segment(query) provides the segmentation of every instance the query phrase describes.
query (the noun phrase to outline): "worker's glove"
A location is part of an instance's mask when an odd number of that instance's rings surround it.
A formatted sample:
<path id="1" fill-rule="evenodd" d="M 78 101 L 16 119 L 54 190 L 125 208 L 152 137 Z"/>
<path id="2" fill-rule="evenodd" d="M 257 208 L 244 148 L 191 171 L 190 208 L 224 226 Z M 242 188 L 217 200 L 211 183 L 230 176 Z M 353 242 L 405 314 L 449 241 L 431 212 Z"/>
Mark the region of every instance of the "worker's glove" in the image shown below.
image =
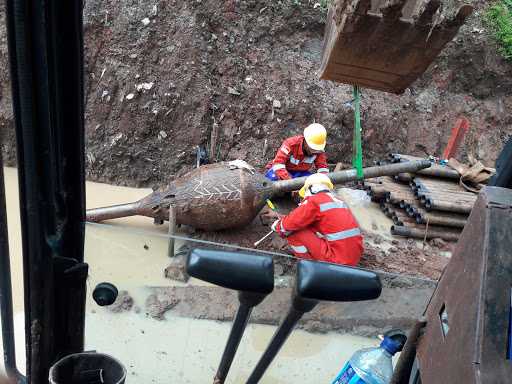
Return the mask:
<path id="1" fill-rule="evenodd" d="M 238 169 L 244 169 L 248 171 L 249 173 L 253 174 L 255 173 L 255 169 L 251 165 L 244 161 L 239 159 L 228 162 L 230 171 L 231 170 Z"/>
<path id="2" fill-rule="evenodd" d="M 278 226 L 281 221 L 282 220 L 277 220 L 272 224 L 271 229 L 282 237 L 286 237 L 289 236 L 292 232 L 290 231 L 286 231 L 284 232 L 280 230 L 278 230 Z"/>

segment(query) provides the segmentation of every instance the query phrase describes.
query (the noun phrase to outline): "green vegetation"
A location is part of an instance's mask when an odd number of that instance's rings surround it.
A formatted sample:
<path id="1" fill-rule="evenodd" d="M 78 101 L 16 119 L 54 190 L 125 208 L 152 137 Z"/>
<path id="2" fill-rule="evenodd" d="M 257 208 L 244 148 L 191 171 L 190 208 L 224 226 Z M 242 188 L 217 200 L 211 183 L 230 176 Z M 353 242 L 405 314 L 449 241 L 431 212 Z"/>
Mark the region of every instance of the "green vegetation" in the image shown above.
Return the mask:
<path id="1" fill-rule="evenodd" d="M 332 0 L 319 0 L 318 3 L 321 10 L 326 11 L 328 8 Z"/>
<path id="2" fill-rule="evenodd" d="M 327 11 L 329 6 L 333 0 L 292 0 L 292 4 L 295 6 L 303 6 L 307 5 L 309 6 L 313 6 L 323 12 Z"/>
<path id="3" fill-rule="evenodd" d="M 499 45 L 499 52 L 503 55 L 505 59 L 512 61 L 512 0 L 498 0 L 495 4 L 491 5 L 487 11 L 485 17 L 488 25 L 492 28 L 495 37 Z"/>

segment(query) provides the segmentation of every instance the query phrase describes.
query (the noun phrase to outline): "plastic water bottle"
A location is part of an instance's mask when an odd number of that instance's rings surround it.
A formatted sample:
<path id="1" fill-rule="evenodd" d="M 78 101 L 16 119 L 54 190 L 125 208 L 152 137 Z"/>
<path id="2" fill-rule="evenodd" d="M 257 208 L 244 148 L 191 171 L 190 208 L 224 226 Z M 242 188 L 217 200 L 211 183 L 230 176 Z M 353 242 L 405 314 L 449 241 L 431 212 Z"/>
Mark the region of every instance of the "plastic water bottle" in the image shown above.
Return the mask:
<path id="1" fill-rule="evenodd" d="M 332 384 L 389 384 L 392 377 L 393 370 L 392 361 L 392 356 L 403 348 L 402 343 L 389 337 L 385 337 L 379 347 L 368 348 L 357 351 L 346 364 Z"/>

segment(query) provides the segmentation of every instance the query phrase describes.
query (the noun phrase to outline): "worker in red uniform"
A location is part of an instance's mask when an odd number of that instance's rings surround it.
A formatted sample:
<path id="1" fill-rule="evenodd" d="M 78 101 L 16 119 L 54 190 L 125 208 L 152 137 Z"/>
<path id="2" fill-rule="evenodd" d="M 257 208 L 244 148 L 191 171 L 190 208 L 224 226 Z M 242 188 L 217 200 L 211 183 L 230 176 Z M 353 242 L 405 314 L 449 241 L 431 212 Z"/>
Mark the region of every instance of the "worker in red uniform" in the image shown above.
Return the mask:
<path id="1" fill-rule="evenodd" d="M 347 205 L 332 193 L 334 187 L 328 176 L 319 172 L 307 178 L 304 186 L 299 193 L 304 198 L 300 205 L 288 215 L 280 218 L 272 226 L 273 230 L 286 239 L 293 252 L 297 257 L 353 266 L 359 263 L 363 250 L 363 238 L 357 222 Z"/>
<path id="2" fill-rule="evenodd" d="M 317 172 L 322 173 L 329 173 L 325 151 L 327 133 L 325 127 L 320 124 L 314 123 L 304 129 L 304 134 L 286 139 L 278 150 L 274 159 L 267 164 L 265 176 L 273 181 L 282 180 L 311 175 L 311 170 L 314 164 Z"/>

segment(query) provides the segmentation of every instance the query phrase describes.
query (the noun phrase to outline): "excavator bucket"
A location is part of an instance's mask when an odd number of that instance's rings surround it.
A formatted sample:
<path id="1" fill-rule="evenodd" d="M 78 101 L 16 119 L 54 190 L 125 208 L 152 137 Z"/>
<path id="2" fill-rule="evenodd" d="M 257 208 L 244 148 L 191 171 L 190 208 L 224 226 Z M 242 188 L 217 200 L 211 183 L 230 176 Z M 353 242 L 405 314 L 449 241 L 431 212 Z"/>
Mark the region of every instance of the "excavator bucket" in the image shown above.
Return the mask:
<path id="1" fill-rule="evenodd" d="M 473 10 L 469 5 L 462 6 L 455 15 L 447 17 L 441 12 L 442 0 L 335 0 L 329 10 L 324 40 L 323 54 L 320 73 L 322 79 L 345 83 L 397 94 L 401 93 L 423 74 L 448 42 L 452 40 Z"/>

